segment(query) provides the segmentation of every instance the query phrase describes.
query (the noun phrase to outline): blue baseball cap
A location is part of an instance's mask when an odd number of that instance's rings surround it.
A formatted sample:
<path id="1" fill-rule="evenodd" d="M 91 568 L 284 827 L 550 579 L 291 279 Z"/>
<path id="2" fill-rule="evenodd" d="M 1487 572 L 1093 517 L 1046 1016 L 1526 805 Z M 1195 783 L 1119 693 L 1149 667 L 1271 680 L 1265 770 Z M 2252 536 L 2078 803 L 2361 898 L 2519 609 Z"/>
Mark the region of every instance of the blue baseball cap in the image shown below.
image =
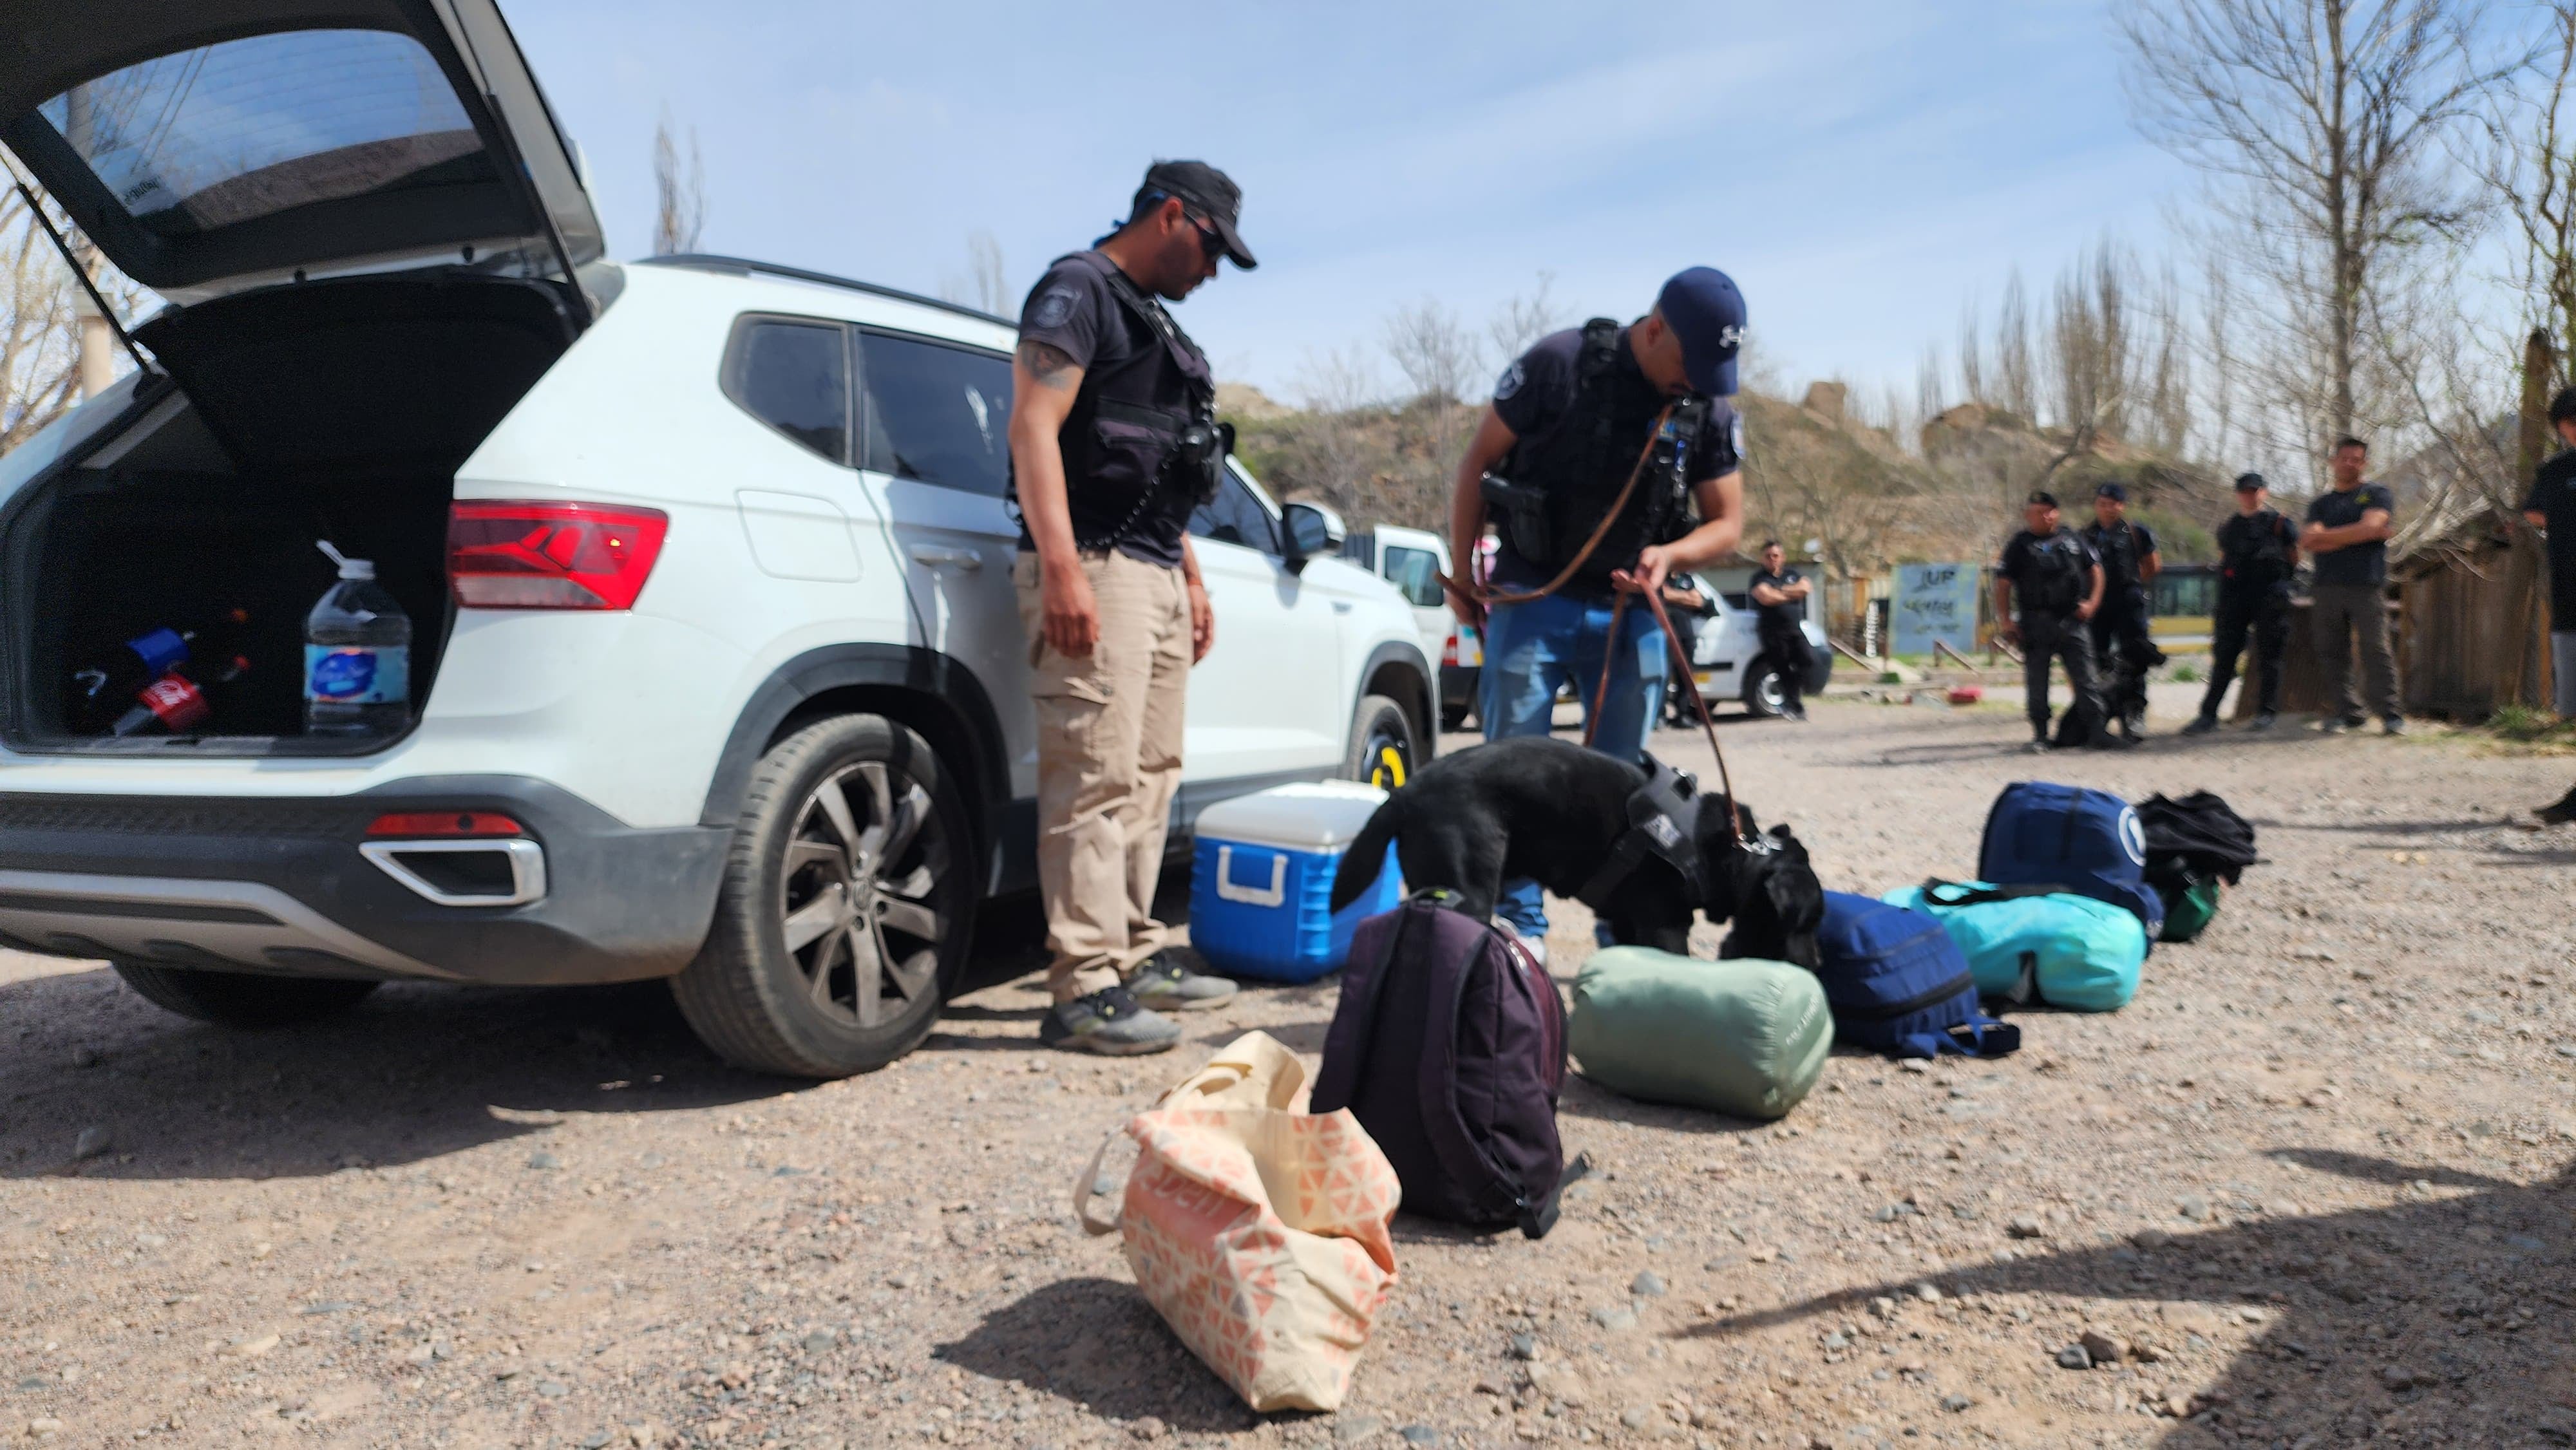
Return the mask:
<path id="1" fill-rule="evenodd" d="M 1738 391 L 1737 358 L 1747 317 L 1741 292 L 1727 275 L 1710 267 L 1698 266 L 1677 273 L 1663 286 L 1655 306 L 1682 346 L 1686 378 L 1694 392 L 1712 396 L 1730 396 Z"/>

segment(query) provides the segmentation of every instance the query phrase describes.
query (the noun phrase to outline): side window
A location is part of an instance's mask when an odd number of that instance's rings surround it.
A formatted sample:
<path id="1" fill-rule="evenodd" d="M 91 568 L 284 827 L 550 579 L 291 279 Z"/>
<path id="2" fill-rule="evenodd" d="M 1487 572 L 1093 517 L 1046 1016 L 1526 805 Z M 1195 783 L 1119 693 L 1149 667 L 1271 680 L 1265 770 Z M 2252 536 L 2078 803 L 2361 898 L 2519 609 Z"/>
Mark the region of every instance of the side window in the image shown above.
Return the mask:
<path id="1" fill-rule="evenodd" d="M 722 375 L 723 391 L 737 406 L 835 464 L 848 462 L 850 396 L 845 329 L 837 324 L 753 318 L 737 325 Z"/>
<path id="2" fill-rule="evenodd" d="M 1006 493 L 1009 462 L 1007 434 L 1012 392 L 1010 361 L 999 355 L 906 337 L 869 333 L 861 335 L 864 432 L 863 466 L 884 473 L 998 498 Z"/>
<path id="3" fill-rule="evenodd" d="M 1273 517 L 1257 498 L 1235 477 L 1227 476 L 1213 501 L 1192 511 L 1187 530 L 1196 537 L 1252 548 L 1276 556 L 1282 554 Z"/>
<path id="4" fill-rule="evenodd" d="M 1428 551 L 1394 546 L 1385 548 L 1385 575 L 1412 605 L 1419 607 L 1438 607 L 1445 603 L 1445 594 L 1437 580 L 1437 557 Z"/>

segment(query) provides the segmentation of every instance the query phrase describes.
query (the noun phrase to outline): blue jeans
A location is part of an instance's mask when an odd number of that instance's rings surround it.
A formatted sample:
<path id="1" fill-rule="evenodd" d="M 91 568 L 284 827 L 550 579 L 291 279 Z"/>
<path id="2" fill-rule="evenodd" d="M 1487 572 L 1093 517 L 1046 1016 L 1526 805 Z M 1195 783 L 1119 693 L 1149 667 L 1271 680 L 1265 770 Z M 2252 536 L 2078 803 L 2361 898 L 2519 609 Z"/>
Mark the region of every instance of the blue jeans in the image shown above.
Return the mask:
<path id="1" fill-rule="evenodd" d="M 1549 734 L 1555 697 L 1561 685 L 1573 689 L 1589 723 L 1607 652 L 1614 662 L 1592 747 L 1623 760 L 1639 762 L 1662 706 L 1670 647 L 1650 611 L 1634 600 L 1623 615 L 1615 651 L 1609 639 L 1612 605 L 1555 597 L 1491 608 L 1485 630 L 1478 713 L 1487 739 Z M 1541 888 L 1532 880 L 1506 881 L 1496 911 L 1528 937 L 1542 939 L 1548 930 Z"/>

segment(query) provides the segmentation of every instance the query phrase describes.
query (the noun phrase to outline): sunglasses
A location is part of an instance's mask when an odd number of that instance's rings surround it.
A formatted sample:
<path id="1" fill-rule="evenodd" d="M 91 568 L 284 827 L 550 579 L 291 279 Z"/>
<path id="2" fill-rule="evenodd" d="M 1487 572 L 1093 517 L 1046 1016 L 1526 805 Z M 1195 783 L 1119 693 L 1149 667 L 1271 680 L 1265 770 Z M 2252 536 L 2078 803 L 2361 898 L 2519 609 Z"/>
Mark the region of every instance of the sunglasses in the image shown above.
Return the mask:
<path id="1" fill-rule="evenodd" d="M 1227 247 L 1221 235 L 1205 220 L 1185 210 L 1184 217 L 1198 230 L 1205 258 L 1212 263 L 1218 262 L 1227 255 Z"/>

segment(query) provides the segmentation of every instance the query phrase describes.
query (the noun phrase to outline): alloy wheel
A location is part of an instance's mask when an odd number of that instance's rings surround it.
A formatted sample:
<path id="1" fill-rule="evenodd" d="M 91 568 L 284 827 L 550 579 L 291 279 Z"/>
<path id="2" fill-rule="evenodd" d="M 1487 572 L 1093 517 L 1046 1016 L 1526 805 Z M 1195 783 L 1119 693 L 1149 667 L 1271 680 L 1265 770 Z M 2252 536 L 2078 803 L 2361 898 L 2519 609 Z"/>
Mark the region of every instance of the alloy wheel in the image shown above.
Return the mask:
<path id="1" fill-rule="evenodd" d="M 951 864 L 951 844 L 922 785 L 886 762 L 863 760 L 822 779 L 799 809 L 787 844 L 778 906 L 787 947 L 814 1007 L 839 1022 L 872 1029 L 935 991 L 940 943 L 954 924 L 943 918 L 930 900 Z"/>

